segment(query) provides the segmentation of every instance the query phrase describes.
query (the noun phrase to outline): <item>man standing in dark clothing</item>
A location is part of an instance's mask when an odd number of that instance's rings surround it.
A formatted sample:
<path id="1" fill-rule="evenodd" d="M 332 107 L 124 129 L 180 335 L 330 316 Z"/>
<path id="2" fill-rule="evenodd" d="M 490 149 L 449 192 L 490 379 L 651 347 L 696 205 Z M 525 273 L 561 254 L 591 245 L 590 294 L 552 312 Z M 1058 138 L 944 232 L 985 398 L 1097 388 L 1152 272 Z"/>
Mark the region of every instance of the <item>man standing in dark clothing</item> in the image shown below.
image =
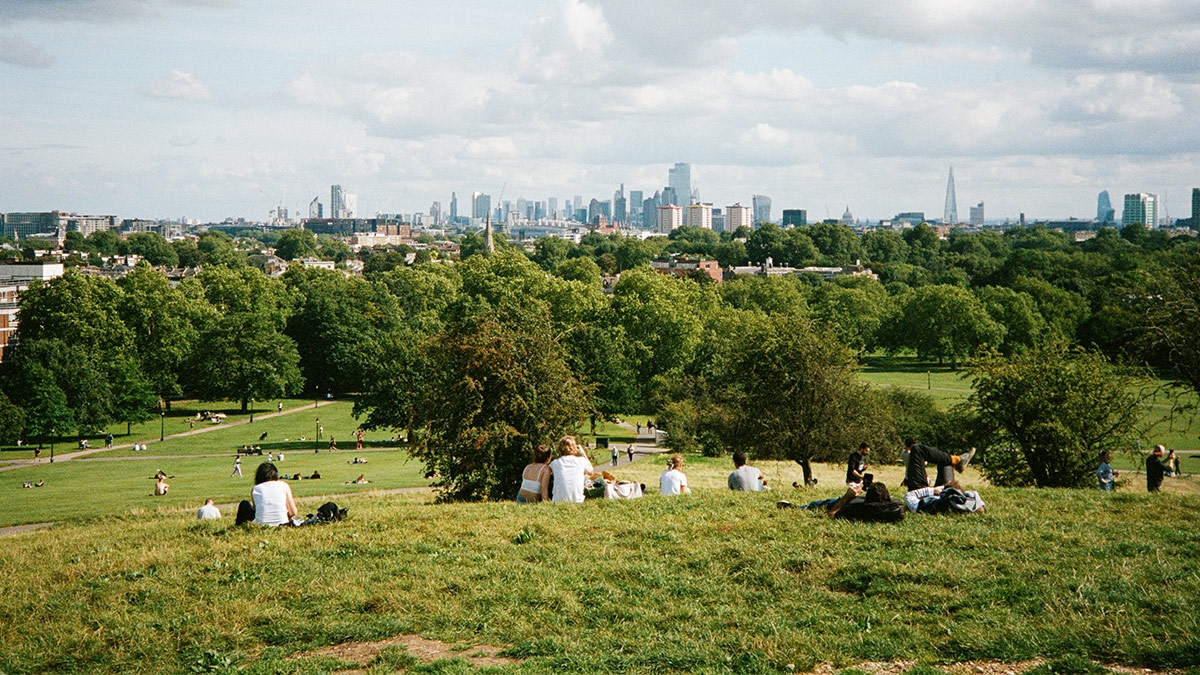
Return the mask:
<path id="1" fill-rule="evenodd" d="M 1151 455 L 1146 460 L 1147 492 L 1156 492 L 1160 490 L 1167 468 L 1162 459 L 1165 448 L 1161 445 L 1156 445 Z"/>
<path id="2" fill-rule="evenodd" d="M 858 450 L 850 455 L 847 462 L 846 483 L 848 487 L 855 484 L 860 485 L 863 483 L 863 477 L 866 470 L 866 459 L 870 452 L 870 447 L 868 443 L 862 442 Z"/>
<path id="3" fill-rule="evenodd" d="M 944 475 L 951 472 L 945 470 L 951 467 L 960 472 L 965 469 L 975 454 L 975 448 L 962 455 L 952 455 L 930 446 L 916 443 L 914 438 L 909 437 L 905 439 L 905 445 L 908 456 L 904 483 L 908 491 L 930 486 L 925 468 L 927 463 L 935 463 L 938 467 L 938 474 L 937 485 L 943 485 L 953 479 L 953 475 Z"/>

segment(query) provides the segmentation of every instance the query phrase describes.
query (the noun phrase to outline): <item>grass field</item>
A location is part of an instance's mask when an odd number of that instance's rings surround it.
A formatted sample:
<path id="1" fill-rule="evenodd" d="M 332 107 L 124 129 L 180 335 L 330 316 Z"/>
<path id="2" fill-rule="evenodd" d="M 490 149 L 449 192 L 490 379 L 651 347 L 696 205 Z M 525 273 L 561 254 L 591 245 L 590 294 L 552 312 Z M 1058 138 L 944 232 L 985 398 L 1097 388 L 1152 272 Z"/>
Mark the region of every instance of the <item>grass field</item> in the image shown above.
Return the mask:
<path id="1" fill-rule="evenodd" d="M 698 486 L 712 481 L 695 462 L 695 495 L 566 505 L 471 504 L 435 505 L 418 495 L 349 498 L 350 518 L 341 524 L 297 529 L 234 528 L 230 520 L 197 523 L 186 514 L 132 514 L 8 537 L 0 554 L 0 673 L 331 673 L 335 672 L 516 673 L 792 673 L 830 662 L 838 669 L 868 661 L 910 660 L 925 664 L 909 672 L 930 675 L 935 665 L 973 660 L 1017 661 L 1078 655 L 1073 673 L 1086 661 L 1195 671 L 1200 664 L 1200 616 L 1193 603 L 1200 594 L 1200 496 L 990 489 L 986 514 L 956 517 L 910 516 L 897 525 L 869 525 L 830 521 L 815 513 L 774 509 L 777 493 L 741 494 Z M 426 665 L 400 645 L 376 652 L 370 643 L 415 635 L 447 645 L 446 658 Z M 470 662 L 483 645 L 495 646 L 506 660 L 483 670 Z"/>

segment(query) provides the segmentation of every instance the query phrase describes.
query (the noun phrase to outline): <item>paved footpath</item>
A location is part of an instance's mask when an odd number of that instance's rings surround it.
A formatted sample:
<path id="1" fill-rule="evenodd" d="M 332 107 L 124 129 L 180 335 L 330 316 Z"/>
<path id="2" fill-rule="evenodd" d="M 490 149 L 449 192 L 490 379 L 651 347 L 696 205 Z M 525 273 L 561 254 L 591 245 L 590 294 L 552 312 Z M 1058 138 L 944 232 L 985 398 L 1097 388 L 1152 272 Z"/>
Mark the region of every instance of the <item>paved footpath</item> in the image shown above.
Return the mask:
<path id="1" fill-rule="evenodd" d="M 112 448 L 102 447 L 83 449 L 56 454 L 53 462 L 63 462 L 117 449 L 131 448 L 134 443 L 116 444 Z M 249 418 L 239 421 L 210 425 L 165 436 L 164 440 L 187 437 L 233 427 L 250 424 Z M 10 460 L 0 467 L 0 471 L 49 463 L 49 458 L 44 457 L 37 459 Z M 313 410 L 306 405 L 283 410 L 279 412 L 256 413 L 255 418 L 259 420 Z M 138 460 L 144 458 L 137 456 L 125 456 L 108 458 L 95 458 L 110 461 Z M 215 456 L 228 456 L 234 453 L 222 453 L 214 455 L 190 455 L 186 457 Z M 313 407 L 337 403 L 336 399 L 321 402 Z M 138 442 L 148 445 L 162 442 L 149 439 Z M 156 459 L 164 456 L 146 456 Z"/>

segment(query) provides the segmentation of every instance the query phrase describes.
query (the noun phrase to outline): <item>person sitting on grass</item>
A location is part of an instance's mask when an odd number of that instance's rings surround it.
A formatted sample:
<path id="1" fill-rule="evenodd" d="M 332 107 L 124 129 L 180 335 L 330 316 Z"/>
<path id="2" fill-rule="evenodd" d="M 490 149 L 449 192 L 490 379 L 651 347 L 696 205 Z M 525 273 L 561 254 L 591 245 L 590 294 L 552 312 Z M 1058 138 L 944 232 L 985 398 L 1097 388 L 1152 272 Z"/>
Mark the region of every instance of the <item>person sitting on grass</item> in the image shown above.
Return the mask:
<path id="1" fill-rule="evenodd" d="M 168 492 L 170 485 L 166 483 L 165 479 L 166 477 L 161 473 L 156 477 L 157 479 L 152 496 L 165 496 Z"/>
<path id="2" fill-rule="evenodd" d="M 197 510 L 196 518 L 199 520 L 221 519 L 221 512 L 214 504 L 214 498 L 207 498 L 204 505 Z"/>
<path id="3" fill-rule="evenodd" d="M 765 482 L 760 471 L 756 468 L 747 466 L 747 457 L 744 451 L 738 450 L 733 453 L 732 459 L 736 469 L 728 476 L 727 483 L 728 488 L 732 490 L 750 492 L 763 490 Z"/>
<path id="4" fill-rule="evenodd" d="M 943 486 L 927 487 L 909 491 L 904 498 L 905 505 L 910 512 L 931 514 L 984 512 L 986 506 L 977 491 L 963 491 L 960 483 L 955 479 Z"/>
<path id="5" fill-rule="evenodd" d="M 292 519 L 297 516 L 298 510 L 290 487 L 287 482 L 279 480 L 277 469 L 271 462 L 262 462 L 255 473 L 255 484 L 253 488 L 250 501 L 244 500 L 239 504 L 236 520 L 236 525 L 252 522 L 273 527 L 290 523 Z"/>
<path id="6" fill-rule="evenodd" d="M 533 461 L 522 470 L 522 479 L 516 499 L 517 503 L 530 503 L 550 500 L 550 478 L 551 472 L 549 465 L 551 452 L 549 447 L 539 444 L 533 452 Z"/>
<path id="7" fill-rule="evenodd" d="M 906 472 L 904 484 L 909 491 L 930 486 L 925 465 L 931 462 L 938 466 L 937 485 L 943 485 L 953 480 L 953 471 L 963 472 L 976 454 L 975 447 L 963 455 L 953 455 L 932 447 L 917 443 L 914 438 L 909 437 L 904 440 L 907 455 Z"/>
<path id="8" fill-rule="evenodd" d="M 862 442 L 857 451 L 849 455 L 847 462 L 846 483 L 847 487 L 854 485 L 862 485 L 864 475 L 868 466 L 866 460 L 870 452 L 870 446 L 867 442 Z"/>
<path id="9" fill-rule="evenodd" d="M 352 481 L 347 482 L 347 484 L 366 484 L 370 482 L 365 478 L 365 474 L 360 474 L 359 477 Z"/>
<path id="10" fill-rule="evenodd" d="M 690 493 L 687 483 L 686 475 L 681 472 L 684 462 L 682 454 L 677 453 L 669 459 L 667 464 L 668 468 L 660 475 L 660 493 L 663 495 L 677 495 Z"/>
<path id="11" fill-rule="evenodd" d="M 549 464 L 553 479 L 552 502 L 584 502 L 584 490 L 596 476 L 593 466 L 585 453 L 573 436 L 564 436 L 558 443 L 558 458 Z"/>

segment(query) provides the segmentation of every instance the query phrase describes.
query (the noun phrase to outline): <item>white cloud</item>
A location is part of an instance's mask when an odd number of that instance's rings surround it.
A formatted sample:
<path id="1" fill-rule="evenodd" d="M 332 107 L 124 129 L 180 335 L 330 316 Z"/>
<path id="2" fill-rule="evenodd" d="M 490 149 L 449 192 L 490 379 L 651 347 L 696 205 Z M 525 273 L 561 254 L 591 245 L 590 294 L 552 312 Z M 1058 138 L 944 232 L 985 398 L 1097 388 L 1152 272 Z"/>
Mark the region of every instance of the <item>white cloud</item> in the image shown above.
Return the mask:
<path id="1" fill-rule="evenodd" d="M 527 27 L 526 34 L 514 49 L 513 59 L 517 75 L 523 80 L 548 83 L 569 79 L 590 82 L 600 79 L 609 70 L 604 51 L 613 41 L 613 34 L 600 8 L 578 0 L 560 0 Z"/>
<path id="2" fill-rule="evenodd" d="M 0 62 L 30 68 L 48 68 L 54 64 L 55 59 L 49 55 L 39 46 L 35 45 L 20 37 L 10 37 L 0 36 Z"/>
<path id="3" fill-rule="evenodd" d="M 178 70 L 173 70 L 159 79 L 140 88 L 139 92 L 149 97 L 199 101 L 212 99 L 212 94 L 208 86 L 192 74 Z"/>

